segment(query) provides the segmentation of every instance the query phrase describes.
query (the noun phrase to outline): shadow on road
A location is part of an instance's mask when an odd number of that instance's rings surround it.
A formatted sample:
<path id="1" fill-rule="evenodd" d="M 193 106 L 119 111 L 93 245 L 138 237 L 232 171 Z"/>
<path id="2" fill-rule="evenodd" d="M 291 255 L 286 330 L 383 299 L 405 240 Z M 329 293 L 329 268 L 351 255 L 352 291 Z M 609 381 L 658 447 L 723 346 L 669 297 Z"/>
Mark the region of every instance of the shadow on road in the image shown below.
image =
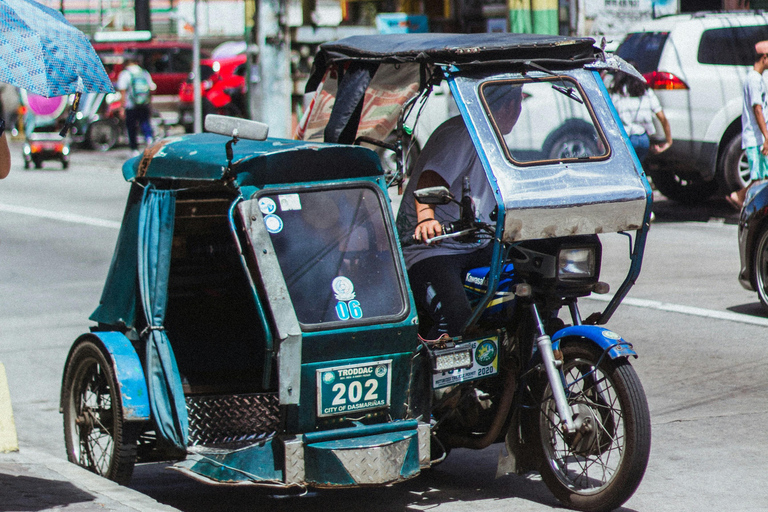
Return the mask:
<path id="1" fill-rule="evenodd" d="M 699 204 L 691 205 L 682 204 L 669 200 L 658 192 L 654 192 L 653 211 L 655 215 L 655 222 L 659 223 L 666 222 L 723 222 L 727 224 L 738 224 L 739 212 L 735 209 L 721 197 L 714 196 L 706 201 Z"/>

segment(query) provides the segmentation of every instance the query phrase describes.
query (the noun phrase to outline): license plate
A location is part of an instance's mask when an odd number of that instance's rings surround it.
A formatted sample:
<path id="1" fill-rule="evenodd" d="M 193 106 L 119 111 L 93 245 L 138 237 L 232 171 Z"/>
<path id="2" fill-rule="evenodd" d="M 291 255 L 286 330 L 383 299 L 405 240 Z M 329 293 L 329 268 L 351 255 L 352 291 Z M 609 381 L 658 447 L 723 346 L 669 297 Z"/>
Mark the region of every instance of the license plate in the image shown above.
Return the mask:
<path id="1" fill-rule="evenodd" d="M 318 408 L 318 416 L 323 417 L 354 413 L 388 407 L 390 403 L 392 360 L 364 363 L 326 368 L 317 370 Z"/>
<path id="2" fill-rule="evenodd" d="M 433 375 L 433 387 L 435 389 L 491 376 L 498 373 L 498 356 L 499 338 L 497 336 L 487 338 L 463 343 L 457 346 L 471 348 L 472 360 L 472 367 L 457 369 L 440 373 Z"/>

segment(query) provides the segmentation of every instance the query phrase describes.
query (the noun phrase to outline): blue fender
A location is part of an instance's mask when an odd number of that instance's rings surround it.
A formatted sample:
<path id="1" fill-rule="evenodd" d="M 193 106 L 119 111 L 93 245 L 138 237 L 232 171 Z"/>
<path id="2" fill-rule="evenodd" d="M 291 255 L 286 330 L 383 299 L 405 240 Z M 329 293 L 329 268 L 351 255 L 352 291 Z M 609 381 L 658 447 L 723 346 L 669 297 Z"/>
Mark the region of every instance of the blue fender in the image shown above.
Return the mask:
<path id="1" fill-rule="evenodd" d="M 151 417 L 147 384 L 140 360 L 129 339 L 123 333 L 112 331 L 104 331 L 85 334 L 76 339 L 75 345 L 82 340 L 89 339 L 102 345 L 111 358 L 112 366 L 119 384 L 124 421 L 148 421 Z"/>
<path id="2" fill-rule="evenodd" d="M 604 327 L 593 325 L 577 325 L 563 328 L 555 333 L 552 338 L 553 349 L 558 349 L 561 341 L 567 338 L 574 337 L 583 338 L 592 341 L 605 352 L 606 352 L 611 359 L 630 356 L 639 357 L 634 350 L 632 344 L 623 339 L 620 335 Z"/>

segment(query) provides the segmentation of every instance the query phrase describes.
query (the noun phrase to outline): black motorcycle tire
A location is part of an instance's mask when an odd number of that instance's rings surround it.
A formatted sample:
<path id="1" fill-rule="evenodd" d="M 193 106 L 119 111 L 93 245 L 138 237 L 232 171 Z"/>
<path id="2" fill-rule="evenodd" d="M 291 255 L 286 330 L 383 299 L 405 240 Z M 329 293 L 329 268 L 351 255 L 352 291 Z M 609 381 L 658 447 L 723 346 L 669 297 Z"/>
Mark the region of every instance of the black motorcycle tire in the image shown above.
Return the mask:
<path id="1" fill-rule="evenodd" d="M 768 311 L 768 228 L 764 227 L 757 237 L 757 241 L 754 246 L 752 269 L 752 278 L 756 292 L 764 309 Z"/>
<path id="2" fill-rule="evenodd" d="M 559 427 L 560 422 L 548 384 L 544 388 L 537 421 L 535 443 L 541 451 L 541 476 L 548 488 L 564 504 L 575 509 L 593 512 L 609 511 L 619 507 L 631 497 L 641 482 L 647 466 L 651 443 L 651 429 L 650 416 L 644 390 L 635 371 L 626 359 L 611 359 L 590 343 L 574 342 L 561 346 L 563 357 L 563 372 L 568 386 L 566 394 L 572 407 L 579 412 L 580 419 L 594 424 L 593 434 L 584 436 L 581 440 L 567 437 Z"/>
<path id="3" fill-rule="evenodd" d="M 139 425 L 124 422 L 119 385 L 110 361 L 99 346 L 89 339 L 78 344 L 73 350 L 66 366 L 63 381 L 62 399 L 66 450 L 69 461 L 103 477 L 124 485 L 130 482 L 137 456 L 137 441 Z"/>

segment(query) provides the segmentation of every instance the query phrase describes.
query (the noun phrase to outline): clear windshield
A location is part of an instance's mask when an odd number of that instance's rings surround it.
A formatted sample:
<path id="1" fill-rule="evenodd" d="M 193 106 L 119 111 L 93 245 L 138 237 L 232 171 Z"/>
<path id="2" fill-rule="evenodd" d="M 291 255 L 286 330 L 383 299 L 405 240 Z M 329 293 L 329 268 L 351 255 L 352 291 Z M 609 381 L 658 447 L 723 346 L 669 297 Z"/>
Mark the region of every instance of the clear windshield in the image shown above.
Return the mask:
<path id="1" fill-rule="evenodd" d="M 355 324 L 372 323 L 374 318 L 398 316 L 406 311 L 405 292 L 385 218 L 379 195 L 370 187 L 281 192 L 262 195 L 259 199 L 260 208 L 265 215 L 264 221 L 271 238 L 299 321 L 305 325 L 322 324 L 343 322 Z"/>
<path id="2" fill-rule="evenodd" d="M 498 137 L 503 141 L 502 147 L 506 149 L 507 157 L 518 166 L 549 162 L 603 158 L 608 155 L 608 145 L 594 118 L 588 100 L 576 82 L 568 78 L 554 77 L 529 81 L 521 80 L 508 80 L 490 81 L 483 84 L 480 91 L 485 109 L 493 124 Z"/>

